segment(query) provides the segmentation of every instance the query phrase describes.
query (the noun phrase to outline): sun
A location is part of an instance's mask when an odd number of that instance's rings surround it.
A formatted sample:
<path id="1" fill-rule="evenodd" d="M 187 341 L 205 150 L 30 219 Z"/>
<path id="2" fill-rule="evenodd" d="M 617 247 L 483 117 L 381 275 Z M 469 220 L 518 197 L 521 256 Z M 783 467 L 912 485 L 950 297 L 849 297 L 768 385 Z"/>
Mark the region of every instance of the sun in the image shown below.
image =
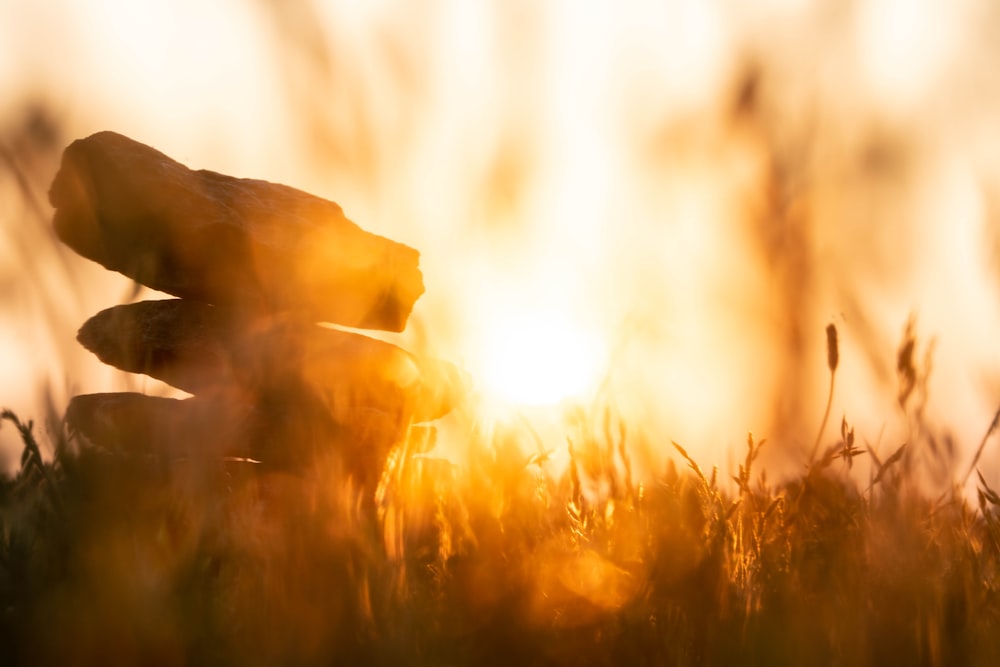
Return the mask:
<path id="1" fill-rule="evenodd" d="M 604 356 L 600 338 L 567 316 L 554 313 L 523 313 L 515 316 L 508 316 L 485 327 L 477 376 L 486 394 L 510 404 L 534 406 L 555 404 L 567 399 L 578 398 L 596 386 L 604 365 Z"/>

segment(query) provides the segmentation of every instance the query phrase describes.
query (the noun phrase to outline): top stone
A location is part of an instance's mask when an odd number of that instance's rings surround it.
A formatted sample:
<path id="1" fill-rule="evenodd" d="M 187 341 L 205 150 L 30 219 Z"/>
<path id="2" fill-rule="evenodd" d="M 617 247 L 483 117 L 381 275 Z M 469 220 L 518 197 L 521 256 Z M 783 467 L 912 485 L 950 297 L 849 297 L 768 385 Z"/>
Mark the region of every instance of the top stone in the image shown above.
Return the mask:
<path id="1" fill-rule="evenodd" d="M 252 312 L 302 311 L 319 320 L 353 327 L 401 331 L 424 288 L 417 250 L 365 231 L 346 218 L 337 204 L 290 187 L 259 180 L 237 178 L 205 170 L 192 170 L 148 146 L 112 132 L 101 132 L 70 144 L 48 195 L 56 210 L 54 225 L 58 237 L 80 254 L 156 290 L 206 303 L 231 305 Z"/>

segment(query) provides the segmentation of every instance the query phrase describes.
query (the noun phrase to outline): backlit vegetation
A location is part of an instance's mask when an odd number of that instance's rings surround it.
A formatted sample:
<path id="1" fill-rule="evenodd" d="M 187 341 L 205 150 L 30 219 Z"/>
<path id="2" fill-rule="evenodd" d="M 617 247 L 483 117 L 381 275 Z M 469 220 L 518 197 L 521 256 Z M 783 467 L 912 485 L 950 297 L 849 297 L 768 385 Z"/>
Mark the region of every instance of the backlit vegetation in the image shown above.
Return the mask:
<path id="1" fill-rule="evenodd" d="M 738 469 L 726 472 L 694 457 L 678 442 L 666 468 L 644 480 L 632 471 L 634 453 L 651 446 L 605 409 L 580 410 L 578 427 L 562 446 L 571 455 L 564 471 L 556 471 L 546 449 L 531 456 L 516 429 L 471 427 L 468 458 L 460 464 L 421 455 L 434 432 L 413 427 L 409 441 L 391 452 L 375 493 L 363 492 L 331 462 L 301 474 L 269 472 L 245 461 L 221 461 L 211 468 L 178 461 L 123 457 L 74 446 L 53 420 L 43 443 L 32 425 L 5 411 L 4 427 L 19 429 L 24 445 L 21 471 L 0 486 L 0 638 L 5 664 L 455 664 L 711 664 L 992 665 L 1000 654 L 1000 496 L 972 471 L 979 502 L 970 502 L 961 490 L 963 471 L 951 466 L 951 484 L 941 492 L 920 481 L 922 468 L 946 465 L 947 449 L 923 424 L 916 394 L 927 370 L 914 363 L 914 330 L 909 326 L 899 352 L 900 406 L 913 422 L 912 440 L 875 450 L 843 419 L 835 436 L 819 434 L 817 451 L 797 477 L 772 482 L 757 456 L 778 445 L 750 435 Z M 836 331 L 827 331 L 831 376 L 837 368 Z"/>

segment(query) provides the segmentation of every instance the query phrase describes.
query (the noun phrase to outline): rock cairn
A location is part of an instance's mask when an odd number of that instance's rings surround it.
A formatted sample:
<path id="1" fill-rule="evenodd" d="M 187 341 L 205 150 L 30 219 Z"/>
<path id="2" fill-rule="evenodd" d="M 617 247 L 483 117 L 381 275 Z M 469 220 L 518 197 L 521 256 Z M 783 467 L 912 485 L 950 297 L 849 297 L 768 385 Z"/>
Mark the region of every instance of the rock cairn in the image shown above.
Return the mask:
<path id="1" fill-rule="evenodd" d="M 339 205 L 287 186 L 190 169 L 148 146 L 112 132 L 100 132 L 68 146 L 50 192 L 56 235 L 76 252 L 149 287 L 180 298 L 119 305 L 100 312 L 82 325 L 77 340 L 105 363 L 128 372 L 146 374 L 194 395 L 182 400 L 127 393 L 103 393 L 73 397 L 65 415 L 69 430 L 94 445 L 121 452 L 196 458 L 244 457 L 272 467 L 300 469 L 332 451 L 355 473 L 369 480 L 381 470 L 386 452 L 403 438 L 411 424 L 437 419 L 452 409 L 459 382 L 455 368 L 445 362 L 419 358 L 396 346 L 367 336 L 321 326 L 318 322 L 400 332 L 424 289 L 417 250 L 365 231 L 345 217 Z"/>

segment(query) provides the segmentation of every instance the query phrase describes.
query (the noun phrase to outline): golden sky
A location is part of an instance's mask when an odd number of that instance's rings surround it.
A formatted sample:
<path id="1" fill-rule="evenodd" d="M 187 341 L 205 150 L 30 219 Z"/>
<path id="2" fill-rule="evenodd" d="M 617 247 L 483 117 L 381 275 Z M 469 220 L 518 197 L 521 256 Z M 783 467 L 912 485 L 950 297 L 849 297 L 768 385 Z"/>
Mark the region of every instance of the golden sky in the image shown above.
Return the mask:
<path id="1" fill-rule="evenodd" d="M 780 436 L 789 450 L 809 445 L 826 401 L 824 326 L 834 321 L 843 341 L 833 421 L 844 414 L 874 446 L 894 447 L 911 427 L 895 405 L 895 355 L 905 323 L 915 313 L 921 345 L 935 339 L 928 414 L 967 451 L 977 444 L 1000 400 L 997 198 L 1000 13 L 989 0 L 765 1 L 507 2 L 341 2 L 54 0 L 0 2 L 0 138 L 41 204 L 63 144 L 98 130 L 112 129 L 154 146 L 190 166 L 283 182 L 335 200 L 362 226 L 421 249 L 428 289 L 402 342 L 450 359 L 468 371 L 480 390 L 501 400 L 536 404 L 592 395 L 602 380 L 623 412 L 663 444 L 672 438 L 720 462 L 747 433 Z M 57 403 L 72 393 L 130 386 L 163 392 L 153 380 L 129 380 L 103 369 L 72 341 L 87 316 L 128 296 L 129 283 L 59 251 L 8 165 L 0 183 L 8 202 L 0 210 L 0 364 L 0 403 L 30 414 L 39 399 L 32 378 L 48 381 Z M 23 141 L 31 109 L 43 109 L 58 134 L 52 147 Z"/>

